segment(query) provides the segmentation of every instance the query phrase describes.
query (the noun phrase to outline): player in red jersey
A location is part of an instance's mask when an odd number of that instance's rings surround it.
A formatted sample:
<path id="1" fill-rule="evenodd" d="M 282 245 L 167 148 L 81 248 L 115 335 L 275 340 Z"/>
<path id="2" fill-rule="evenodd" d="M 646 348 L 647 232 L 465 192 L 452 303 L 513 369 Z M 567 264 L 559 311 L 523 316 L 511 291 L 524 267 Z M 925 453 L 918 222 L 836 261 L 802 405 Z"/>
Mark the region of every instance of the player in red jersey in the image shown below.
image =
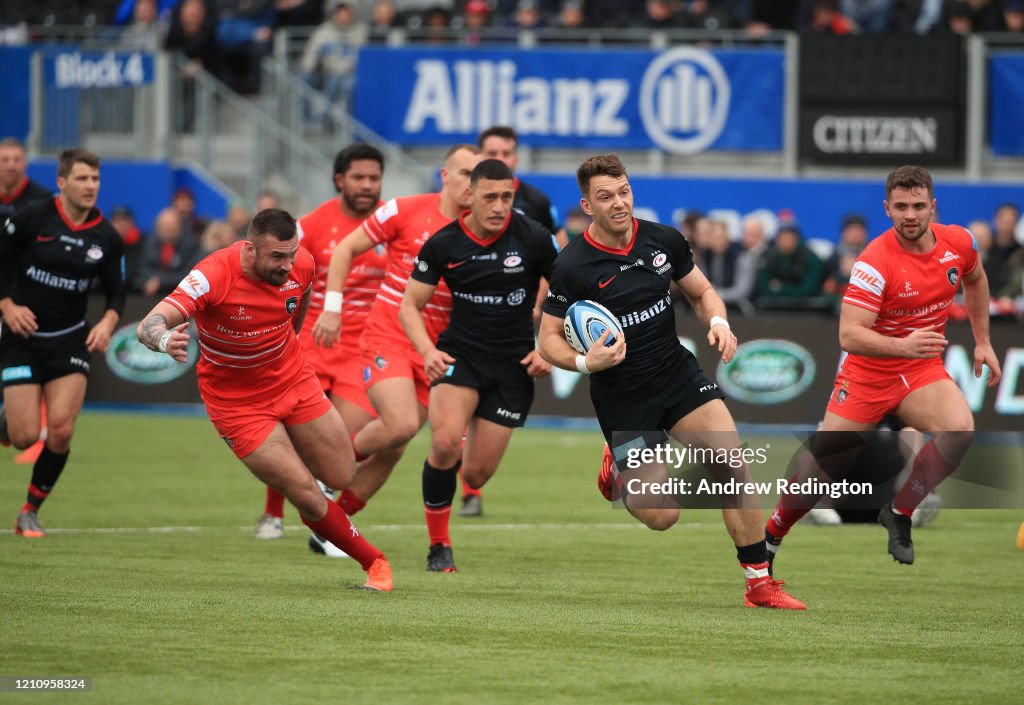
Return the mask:
<path id="1" fill-rule="evenodd" d="M 344 336 L 340 344 L 329 348 L 313 344 L 312 328 L 323 307 L 327 272 L 331 256 L 337 244 L 360 225 L 379 206 L 385 158 L 377 147 L 357 142 L 339 151 L 334 159 L 334 183 L 339 196 L 323 203 L 298 221 L 300 244 L 312 254 L 317 266 L 309 308 L 299 338 L 304 354 L 313 367 L 326 393 L 337 408 L 350 432 L 358 431 L 376 415 L 363 384 L 363 361 L 358 352 L 359 338 L 384 275 L 386 260 L 383 245 L 369 250 L 355 259 L 345 283 Z M 268 485 L 265 511 L 257 525 L 256 537 L 268 539 L 281 537 L 284 496 Z M 375 454 L 362 463 L 356 477 L 366 478 L 387 477 L 400 457 L 400 449 Z M 357 480 L 338 497 L 339 503 L 349 516 L 356 513 L 364 504 Z M 333 556 L 343 555 L 335 547 L 313 533 L 310 539 L 311 550 Z"/>
<path id="2" fill-rule="evenodd" d="M 441 173 L 443 187 L 439 193 L 415 195 L 388 201 L 338 245 L 331 260 L 327 283 L 327 296 L 334 298 L 325 307 L 313 330 L 314 339 L 325 345 L 334 345 L 343 331 L 339 311 L 342 303 L 341 284 L 347 277 L 354 257 L 381 244 L 387 247 L 387 271 L 362 335 L 361 348 L 367 366 L 364 375 L 369 397 L 380 417 L 365 425 L 353 439 L 357 458 L 361 459 L 381 451 L 403 447 L 425 423 L 429 398 L 429 385 L 421 356 L 412 345 L 399 322 L 398 313 L 407 282 L 422 244 L 467 209 L 471 200 L 470 174 L 480 159 L 478 147 L 461 143 L 448 151 Z M 433 341 L 447 327 L 451 304 L 451 295 L 446 286 L 440 285 L 423 312 L 428 333 Z M 368 500 L 386 478 L 368 478 L 364 500 Z"/>
<path id="3" fill-rule="evenodd" d="M 975 341 L 975 374 L 980 378 L 984 366 L 989 366 L 988 386 L 996 386 L 1002 373 L 989 339 L 989 288 L 972 234 L 960 226 L 932 223 L 936 205 L 931 174 L 923 168 L 905 165 L 888 175 L 884 207 L 894 226 L 870 243 L 854 264 L 840 314 L 839 340 L 845 355 L 824 418 L 795 481 L 823 474 L 837 480 L 850 465 L 868 432 L 890 412 L 908 425 L 934 436 L 916 456 L 910 476 L 891 502 L 880 510 L 879 522 L 889 530 L 888 551 L 897 562 L 912 564 L 915 556 L 910 534 L 912 511 L 941 481 L 956 469 L 968 449 L 975 426 L 966 399 L 943 367 L 942 354 L 948 344 L 944 334 L 950 306 L 961 285 Z M 818 496 L 784 495 L 766 525 L 766 538 L 773 559 L 787 531 L 819 500 Z"/>
<path id="4" fill-rule="evenodd" d="M 213 424 L 224 441 L 257 478 L 281 491 L 300 512 L 304 524 L 358 560 L 368 575 L 364 588 L 389 592 L 393 587 L 390 565 L 382 553 L 361 536 L 338 505 L 327 500 L 316 483 L 317 479 L 334 488 L 345 488 L 354 476 L 354 461 L 348 434 L 340 415 L 327 398 L 309 362 L 304 359 L 297 336 L 309 302 L 316 267 L 312 256 L 300 247 L 295 220 L 287 212 L 270 208 L 255 215 L 245 241 L 220 249 L 201 261 L 170 295 L 157 304 L 138 327 L 138 339 L 148 347 L 184 362 L 189 337 L 186 320 L 196 318 L 201 355 L 197 368 L 200 391 Z"/>

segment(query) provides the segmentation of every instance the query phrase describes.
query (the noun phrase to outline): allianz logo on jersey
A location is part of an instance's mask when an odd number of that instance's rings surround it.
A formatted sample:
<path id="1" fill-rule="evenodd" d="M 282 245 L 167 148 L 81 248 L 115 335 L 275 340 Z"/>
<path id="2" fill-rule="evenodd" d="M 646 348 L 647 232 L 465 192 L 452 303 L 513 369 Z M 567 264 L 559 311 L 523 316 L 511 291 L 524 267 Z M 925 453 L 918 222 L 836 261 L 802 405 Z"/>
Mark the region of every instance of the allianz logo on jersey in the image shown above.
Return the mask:
<path id="1" fill-rule="evenodd" d="M 669 153 L 690 154 L 703 151 L 719 137 L 728 116 L 732 89 L 723 67 L 710 52 L 692 47 L 679 47 L 656 55 L 644 72 L 637 95 L 634 82 L 620 78 L 591 79 L 577 76 L 518 76 L 518 65 L 512 60 L 459 60 L 449 63 L 442 59 L 424 59 L 414 62 L 416 78 L 402 128 L 408 133 L 419 133 L 431 122 L 439 133 L 455 135 L 478 132 L 494 124 L 513 124 L 522 137 L 533 134 L 573 137 L 623 137 L 631 131 L 626 109 L 635 100 L 643 127 L 651 141 Z"/>

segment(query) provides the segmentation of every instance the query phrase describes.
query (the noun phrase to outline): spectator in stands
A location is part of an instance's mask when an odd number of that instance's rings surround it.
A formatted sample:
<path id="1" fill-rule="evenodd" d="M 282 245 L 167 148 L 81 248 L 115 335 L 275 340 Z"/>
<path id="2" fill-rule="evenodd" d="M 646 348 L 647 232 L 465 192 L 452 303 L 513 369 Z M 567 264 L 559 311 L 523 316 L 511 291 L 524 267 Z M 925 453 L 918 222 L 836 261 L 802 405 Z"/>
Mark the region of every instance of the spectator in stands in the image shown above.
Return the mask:
<path id="1" fill-rule="evenodd" d="M 646 0 L 644 16 L 640 20 L 640 26 L 650 29 L 671 29 L 680 27 L 680 19 L 676 13 L 676 9 L 670 0 Z"/>
<path id="2" fill-rule="evenodd" d="M 1007 32 L 1011 32 L 1019 34 L 1024 33 L 1024 0 L 1006 0 L 1003 9 L 1003 30 Z"/>
<path id="3" fill-rule="evenodd" d="M 200 242 L 200 259 L 219 249 L 229 246 L 238 240 L 238 234 L 233 226 L 226 221 L 222 220 L 212 220 L 203 232 Z"/>
<path id="4" fill-rule="evenodd" d="M 576 29 L 585 27 L 585 18 L 582 0 L 566 0 L 562 5 L 558 13 L 558 17 L 555 24 L 560 27 L 570 29 Z"/>
<path id="5" fill-rule="evenodd" d="M 703 216 L 702 212 L 695 210 L 689 210 L 677 221 L 677 227 L 693 248 L 695 228 L 697 223 Z"/>
<path id="6" fill-rule="evenodd" d="M 391 0 L 377 0 L 373 7 L 370 25 L 368 31 L 368 41 L 373 42 L 383 42 L 387 40 L 388 35 L 398 24 L 398 13 L 395 3 Z"/>
<path id="7" fill-rule="evenodd" d="M 145 241 L 141 267 L 141 292 L 147 296 L 163 295 L 173 290 L 198 260 L 198 240 L 185 234 L 180 214 L 173 208 L 166 208 L 158 214 L 154 224 L 154 234 Z"/>
<path id="8" fill-rule="evenodd" d="M 889 28 L 890 17 L 893 9 L 894 0 L 839 0 L 839 8 L 843 15 L 847 17 L 864 33 L 885 33 Z"/>
<path id="9" fill-rule="evenodd" d="M 753 313 L 753 307 L 750 301 L 756 284 L 756 271 L 755 264 L 739 243 L 732 242 L 727 224 L 720 220 L 711 220 L 703 250 L 701 269 L 727 306 L 738 309 L 746 313 Z"/>
<path id="10" fill-rule="evenodd" d="M 514 12 L 511 17 L 510 25 L 518 30 L 534 30 L 543 27 L 545 23 L 545 19 L 542 14 L 537 0 L 519 0 Z"/>
<path id="11" fill-rule="evenodd" d="M 179 187 L 174 193 L 170 206 L 177 211 L 181 219 L 186 234 L 191 236 L 193 240 L 197 242 L 207 223 L 207 219 L 198 215 L 196 211 L 196 202 L 194 194 L 188 187 Z"/>
<path id="12" fill-rule="evenodd" d="M 974 237 L 977 244 L 980 262 L 985 266 L 992 244 L 992 232 L 990 224 L 984 220 L 974 220 L 967 225 L 967 229 L 971 232 Z"/>
<path id="13" fill-rule="evenodd" d="M 469 0 L 466 4 L 464 12 L 465 32 L 464 40 L 466 44 L 475 45 L 481 43 L 484 39 L 483 33 L 490 23 L 490 8 L 485 0 Z"/>
<path id="14" fill-rule="evenodd" d="M 838 242 L 831 255 L 825 261 L 823 267 L 823 293 L 838 305 L 848 284 L 853 264 L 866 246 L 869 239 L 866 220 L 862 214 L 849 214 L 843 219 Z"/>
<path id="15" fill-rule="evenodd" d="M 110 222 L 121 237 L 124 247 L 124 279 L 127 291 L 137 292 L 140 290 L 141 260 L 144 244 L 143 234 L 136 223 L 133 211 L 128 205 L 117 205 L 111 209 L 109 217 Z"/>
<path id="16" fill-rule="evenodd" d="M 855 33 L 858 29 L 853 22 L 841 12 L 838 0 L 810 0 L 810 9 L 801 25 L 801 30 L 816 33 L 839 35 L 846 35 Z"/>
<path id="17" fill-rule="evenodd" d="M 232 89 L 241 94 L 253 94 L 258 92 L 260 83 L 260 63 L 263 57 L 269 54 L 273 29 L 276 19 L 274 0 L 215 0 L 218 12 L 216 34 L 221 53 L 221 78 Z"/>
<path id="18" fill-rule="evenodd" d="M 695 262 L 703 269 L 703 258 L 704 252 L 710 239 L 711 220 L 705 216 L 702 215 L 695 220 L 692 231 L 688 238 Z"/>
<path id="19" fill-rule="evenodd" d="M 161 47 L 166 28 L 165 24 L 159 20 L 156 0 L 136 0 L 133 11 L 133 20 L 122 33 L 117 43 L 117 49 L 133 51 L 156 51 Z"/>
<path id="20" fill-rule="evenodd" d="M 756 291 L 758 308 L 788 309 L 792 310 L 814 308 L 822 305 L 821 295 L 821 277 L 822 263 L 803 241 L 799 227 L 793 221 L 785 221 L 780 226 L 773 241 L 764 253 L 758 272 Z"/>
<path id="21" fill-rule="evenodd" d="M 227 221 L 235 231 L 238 239 L 244 239 L 251 219 L 252 215 L 242 201 L 237 199 L 229 205 L 227 213 Z"/>
<path id="22" fill-rule="evenodd" d="M 992 244 L 988 257 L 985 263 L 985 272 L 989 282 L 990 292 L 996 292 L 1002 289 L 1010 274 L 1010 259 L 1022 246 L 1016 239 L 1016 227 L 1020 217 L 1019 207 L 1011 203 L 1006 203 L 999 206 L 994 214 Z"/>
<path id="23" fill-rule="evenodd" d="M 972 10 L 965 1 L 959 0 L 954 0 L 947 9 L 945 26 L 947 31 L 954 34 L 965 35 L 969 34 L 974 30 Z"/>
<path id="24" fill-rule="evenodd" d="M 172 18 L 170 28 L 164 43 L 164 49 L 173 52 L 180 52 L 188 61 L 181 69 L 183 83 L 181 127 L 184 132 L 193 132 L 195 117 L 195 75 L 204 70 L 215 75 L 219 74 L 219 47 L 216 40 L 214 23 L 208 18 L 203 0 L 184 0 Z"/>
<path id="25" fill-rule="evenodd" d="M 1001 0 L 966 0 L 962 3 L 967 7 L 971 17 L 972 32 L 998 32 L 1004 29 L 1002 6 Z"/>
<path id="26" fill-rule="evenodd" d="M 570 241 L 582 235 L 591 222 L 591 218 L 580 208 L 575 208 L 568 211 L 565 219 L 564 226 L 568 240 Z"/>
<path id="27" fill-rule="evenodd" d="M 746 26 L 750 16 L 750 0 L 691 0 L 679 14 L 682 26 L 694 29 L 718 30 Z"/>
<path id="28" fill-rule="evenodd" d="M 281 203 L 280 196 L 274 191 L 268 189 L 260 192 L 257 197 L 255 209 L 255 213 L 258 213 L 264 210 L 272 208 L 281 208 Z"/>
<path id="29" fill-rule="evenodd" d="M 351 96 L 355 80 L 355 72 L 359 49 L 367 42 L 367 27 L 358 21 L 355 9 L 351 3 L 343 0 L 326 0 L 327 19 L 315 29 L 304 49 L 300 62 L 301 75 L 308 84 L 321 91 L 331 104 L 338 104 L 345 112 L 350 112 Z"/>
<path id="30" fill-rule="evenodd" d="M 429 9 L 422 17 L 423 41 L 432 44 L 447 44 L 451 42 L 453 36 L 452 29 L 452 12 L 444 7 L 439 6 Z"/>
<path id="31" fill-rule="evenodd" d="M 760 217 L 751 215 L 744 218 L 742 222 L 741 229 L 740 242 L 745 251 L 749 254 L 753 262 L 758 266 L 761 258 L 767 248 L 767 240 L 764 222 Z"/>

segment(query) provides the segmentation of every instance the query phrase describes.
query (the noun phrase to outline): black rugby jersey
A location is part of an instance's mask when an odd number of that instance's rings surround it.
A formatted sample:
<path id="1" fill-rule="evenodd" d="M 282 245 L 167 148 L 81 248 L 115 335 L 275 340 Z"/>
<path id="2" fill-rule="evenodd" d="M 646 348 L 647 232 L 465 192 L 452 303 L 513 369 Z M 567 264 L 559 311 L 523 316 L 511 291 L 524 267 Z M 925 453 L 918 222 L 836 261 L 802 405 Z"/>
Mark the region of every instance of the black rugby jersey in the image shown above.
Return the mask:
<path id="1" fill-rule="evenodd" d="M 97 209 L 92 209 L 83 225 L 75 225 L 68 220 L 61 207 L 59 197 L 45 201 L 33 203 L 6 220 L 0 228 L 0 298 L 10 296 L 16 304 L 29 307 L 35 315 L 40 333 L 60 331 L 73 327 L 84 320 L 91 281 L 97 276 L 106 295 L 106 308 L 121 313 L 125 302 L 123 271 L 124 247 L 119 234 Z"/>
<path id="2" fill-rule="evenodd" d="M 493 355 L 522 357 L 535 347 L 532 313 L 541 277 L 548 278 L 557 252 L 550 233 L 531 219 L 513 211 L 504 231 L 495 239 L 488 241 L 480 240 L 464 226 L 465 214 L 433 235 L 422 247 L 411 276 L 414 280 L 435 286 L 442 276 L 452 293 L 452 309 L 449 325 L 439 336 L 438 347 L 443 348 L 445 344 L 486 352 Z"/>
<path id="3" fill-rule="evenodd" d="M 0 195 L 0 223 L 28 204 L 38 201 L 53 199 L 53 192 L 25 176 L 22 182 L 10 195 Z"/>
<path id="4" fill-rule="evenodd" d="M 552 206 L 549 198 L 540 189 L 516 178 L 515 183 L 516 187 L 513 204 L 514 209 L 541 224 L 553 234 L 559 229 L 557 210 Z"/>
<path id="5" fill-rule="evenodd" d="M 684 236 L 672 227 L 652 222 L 634 219 L 634 237 L 627 249 L 615 250 L 601 245 L 590 237 L 589 229 L 569 243 L 555 261 L 544 312 L 564 319 L 568 306 L 579 300 L 592 300 L 604 306 L 617 316 L 623 328 L 627 347 L 626 357 L 619 365 L 592 375 L 592 393 L 618 393 L 641 387 L 649 387 L 675 366 L 692 356 L 679 342 L 675 327 L 675 319 L 669 289 L 671 282 L 690 274 L 694 266 L 692 251 Z"/>

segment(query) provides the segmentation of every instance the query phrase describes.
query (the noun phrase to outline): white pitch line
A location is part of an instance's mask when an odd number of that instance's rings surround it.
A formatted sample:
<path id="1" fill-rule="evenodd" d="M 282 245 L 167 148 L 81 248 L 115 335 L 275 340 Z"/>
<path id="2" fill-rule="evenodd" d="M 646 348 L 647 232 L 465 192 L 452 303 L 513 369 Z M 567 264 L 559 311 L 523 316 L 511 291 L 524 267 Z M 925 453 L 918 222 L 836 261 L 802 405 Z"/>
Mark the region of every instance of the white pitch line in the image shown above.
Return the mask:
<path id="1" fill-rule="evenodd" d="M 457 530 L 478 531 L 574 530 L 628 530 L 645 528 L 641 523 L 516 523 L 494 524 L 467 524 L 457 525 Z M 46 528 L 47 533 L 58 534 L 181 533 L 195 533 L 233 528 L 240 531 L 253 531 L 251 526 L 232 527 L 166 526 L 164 527 L 91 527 L 69 528 Z M 424 529 L 424 524 L 373 524 L 360 527 L 364 531 L 377 532 L 420 531 Z M 302 532 L 309 531 L 306 527 L 299 525 L 283 527 L 286 532 Z M 710 525 L 694 523 L 677 525 L 686 528 L 695 529 Z M 0 529 L 0 534 L 14 534 L 14 529 Z"/>

